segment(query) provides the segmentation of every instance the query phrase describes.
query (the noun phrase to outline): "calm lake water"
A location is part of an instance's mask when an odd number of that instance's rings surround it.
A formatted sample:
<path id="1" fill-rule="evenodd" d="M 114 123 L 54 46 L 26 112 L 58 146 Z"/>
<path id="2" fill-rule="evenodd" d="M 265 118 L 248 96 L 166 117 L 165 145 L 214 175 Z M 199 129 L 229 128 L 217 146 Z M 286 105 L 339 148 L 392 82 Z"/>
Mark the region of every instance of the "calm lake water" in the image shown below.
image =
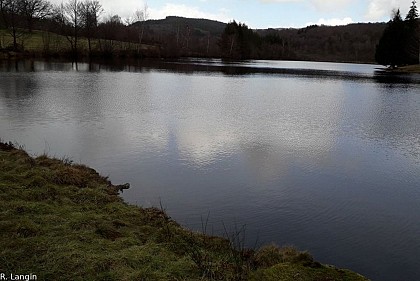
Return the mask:
<path id="1" fill-rule="evenodd" d="M 162 205 L 175 220 L 192 229 L 203 230 L 202 223 L 208 216 L 207 233 L 224 235 L 224 224 L 230 232 L 245 226 L 245 238 L 249 247 L 273 242 L 280 245 L 289 244 L 311 252 L 319 261 L 355 270 L 374 280 L 415 281 L 420 277 L 420 75 L 391 76 L 376 70 L 374 65 L 256 61 L 225 64 L 217 60 L 185 60 L 176 62 L 147 62 L 134 66 L 99 65 L 34 62 L 0 62 L 0 138 L 23 144 L 32 154 L 46 153 L 58 157 L 67 157 L 95 168 L 116 183 L 131 183 L 131 189 L 122 193 L 126 201 L 148 207 Z"/>

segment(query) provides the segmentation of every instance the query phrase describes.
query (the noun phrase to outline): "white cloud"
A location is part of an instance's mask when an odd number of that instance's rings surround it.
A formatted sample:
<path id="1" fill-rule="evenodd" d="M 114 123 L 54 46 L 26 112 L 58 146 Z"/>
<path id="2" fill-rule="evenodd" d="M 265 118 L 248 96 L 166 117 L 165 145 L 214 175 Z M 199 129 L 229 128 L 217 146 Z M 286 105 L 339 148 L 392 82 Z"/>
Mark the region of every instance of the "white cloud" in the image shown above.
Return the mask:
<path id="1" fill-rule="evenodd" d="M 291 3 L 300 3 L 307 7 L 311 7 L 318 12 L 327 13 L 329 15 L 322 14 L 326 19 L 322 19 L 314 24 L 325 24 L 332 25 L 349 23 L 343 19 L 328 19 L 339 16 L 333 12 L 339 11 L 342 12 L 352 8 L 352 5 L 358 5 L 363 4 L 364 10 L 360 16 L 352 14 L 356 21 L 389 21 L 393 9 L 400 8 L 403 16 L 405 16 L 411 4 L 411 0 L 361 0 L 357 1 L 347 0 L 253 0 L 263 4 L 274 3 Z M 117 14 L 123 18 L 132 17 L 135 10 L 142 8 L 145 2 L 149 2 L 149 18 L 154 19 L 164 18 L 167 16 L 179 16 L 199 18 L 205 18 L 227 22 L 233 19 L 231 12 L 220 8 L 210 13 L 200 6 L 205 2 L 210 8 L 212 1 L 206 0 L 199 0 L 192 6 L 184 4 L 177 4 L 182 1 L 170 0 L 163 6 L 159 6 L 152 0 L 126 0 L 122 1 L 108 0 L 99 0 L 104 9 L 104 17 L 111 15 Z M 50 0 L 52 3 L 59 4 L 69 0 Z M 248 23 L 259 20 L 258 17 L 253 19 L 242 19 Z M 245 2 L 251 0 L 241 0 Z"/>
<path id="2" fill-rule="evenodd" d="M 319 22 L 313 23 L 315 22 L 310 22 L 306 23 L 306 26 L 313 25 L 325 25 L 332 26 L 345 25 L 355 22 L 349 17 L 345 17 L 347 18 L 340 19 L 336 18 L 326 19 L 322 18 L 317 21 Z"/>
<path id="3" fill-rule="evenodd" d="M 265 3 L 277 3 L 275 2 L 279 3 L 292 2 L 302 2 L 302 0 L 259 0 L 260 2 Z"/>
<path id="4" fill-rule="evenodd" d="M 124 0 L 123 2 L 119 1 L 111 0 L 99 0 L 99 1 L 102 6 L 104 10 L 103 16 L 114 15 L 118 14 L 120 17 L 124 18 L 131 17 L 137 9 L 141 9 L 147 1 L 145 0 Z M 69 0 L 48 0 L 52 3 L 57 5 L 63 3 L 65 3 Z"/>
<path id="5" fill-rule="evenodd" d="M 365 15 L 365 19 L 369 21 L 385 21 L 389 20 L 394 9 L 400 9 L 403 16 L 407 13 L 411 4 L 412 0 L 370 0 L 369 2 L 368 9 Z"/>
<path id="6" fill-rule="evenodd" d="M 104 11 L 103 16 L 105 17 L 109 15 L 118 15 L 123 18 L 128 18 L 132 17 L 136 10 L 143 8 L 145 3 L 148 3 L 149 19 L 161 19 L 167 16 L 180 16 L 194 18 L 203 18 L 227 22 L 233 19 L 228 16 L 229 12 L 228 10 L 221 8 L 215 13 L 211 13 L 200 10 L 198 7 L 188 6 L 184 4 L 179 4 L 167 3 L 162 7 L 160 8 L 154 7 L 152 1 L 142 0 L 124 0 L 124 2 L 112 0 L 99 0 L 103 7 Z M 49 0 L 54 4 L 60 4 L 63 2 L 67 2 L 67 0 Z M 206 2 L 209 0 L 200 0 L 200 2 Z"/>
<path id="7" fill-rule="evenodd" d="M 259 0 L 260 2 L 265 3 L 276 3 L 299 2 L 306 3 L 316 8 L 317 10 L 322 11 L 332 11 L 338 9 L 342 9 L 344 8 L 352 2 L 352 0 Z"/>
<path id="8" fill-rule="evenodd" d="M 216 20 L 224 22 L 229 22 L 232 18 L 228 16 L 229 11 L 225 9 L 219 9 L 218 13 L 210 13 L 202 11 L 197 7 L 193 7 L 182 4 L 175 4 L 167 3 L 163 8 L 159 9 L 154 9 L 150 8 L 150 18 L 157 19 L 164 18 L 168 16 L 172 16 L 176 15 L 177 16 L 193 18 L 202 18 Z"/>
<path id="9" fill-rule="evenodd" d="M 318 9 L 316 10 L 325 11 L 333 11 L 337 9 L 342 9 L 344 8 L 352 2 L 351 0 L 311 0 L 313 1 L 308 1 Z"/>
<path id="10" fill-rule="evenodd" d="M 350 5 L 360 5 L 361 2 L 365 5 L 366 9 L 364 16 L 364 19 L 368 21 L 388 21 L 390 18 L 394 9 L 400 9 L 403 16 L 407 13 L 411 4 L 412 0 L 376 0 L 358 1 L 360 3 L 354 3 L 357 1 L 348 0 L 259 0 L 259 2 L 264 3 L 285 3 L 298 2 L 305 3 L 313 7 L 318 11 L 323 12 L 331 12 L 339 10 L 343 10 L 350 7 Z"/>
<path id="11" fill-rule="evenodd" d="M 117 14 L 123 18 L 131 17 L 135 12 L 136 10 L 141 9 L 143 8 L 146 1 L 130 0 L 124 0 L 123 4 L 119 1 L 100 0 L 100 1 L 103 5 L 105 10 L 105 14 L 113 15 Z"/>

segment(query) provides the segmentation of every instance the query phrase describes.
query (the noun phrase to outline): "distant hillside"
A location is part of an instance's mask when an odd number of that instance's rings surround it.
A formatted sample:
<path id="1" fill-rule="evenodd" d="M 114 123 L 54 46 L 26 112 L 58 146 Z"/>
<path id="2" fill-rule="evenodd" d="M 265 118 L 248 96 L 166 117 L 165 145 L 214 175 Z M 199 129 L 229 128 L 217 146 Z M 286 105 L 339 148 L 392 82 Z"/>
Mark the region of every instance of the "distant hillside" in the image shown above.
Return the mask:
<path id="1" fill-rule="evenodd" d="M 79 34 L 80 38 L 76 53 L 68 39 L 73 38 L 71 26 L 61 26 L 52 19 L 37 22 L 32 32 L 22 32 L 26 27 L 22 23 L 18 46 L 14 46 L 13 34 L 12 29 L 0 26 L 0 49 L 2 57 L 8 57 L 17 51 L 19 55 L 58 56 L 75 55 L 77 52 L 80 57 L 86 56 L 129 57 L 161 57 L 165 58 L 192 57 L 205 57 L 235 59 L 305 60 L 312 61 L 355 62 L 369 63 L 374 61 L 376 47 L 385 28 L 386 23 L 362 23 L 343 26 L 319 26 L 315 25 L 300 29 L 288 28 L 253 30 L 248 28 L 245 24 L 233 23 L 226 23 L 205 19 L 196 19 L 171 16 L 161 20 L 150 20 L 143 22 L 138 22 L 127 26 L 117 17 L 113 17 L 99 24 L 91 39 L 92 46 L 89 53 L 88 49 L 87 30 L 82 30 Z"/>
<path id="2" fill-rule="evenodd" d="M 137 28 L 144 24 L 145 35 L 145 39 L 151 43 L 163 45 L 163 55 L 176 57 L 181 56 L 201 56 L 218 57 L 220 54 L 218 44 L 220 37 L 224 30 L 226 24 L 221 22 L 204 19 L 187 18 L 172 16 L 170 16 L 161 20 L 149 20 L 143 23 L 139 22 L 133 24 L 132 26 Z"/>
<path id="3" fill-rule="evenodd" d="M 276 42 L 270 45 L 263 45 L 260 50 L 253 52 L 252 58 L 259 59 L 281 59 L 331 61 L 374 62 L 374 55 L 376 46 L 385 27 L 385 23 L 360 23 L 343 26 L 311 26 L 299 29 L 272 29 L 254 30 L 262 39 L 267 36 L 276 37 Z M 145 34 L 147 41 L 159 44 L 163 47 L 165 56 L 206 56 L 217 57 L 221 56 L 219 45 L 226 23 L 211 20 L 187 18 L 171 16 L 161 20 L 151 20 L 144 22 Z M 136 23 L 132 26 L 138 26 L 142 23 Z"/>
<path id="4" fill-rule="evenodd" d="M 289 57 L 302 60 L 329 61 L 343 61 L 366 62 L 374 62 L 376 45 L 377 45 L 386 25 L 385 23 L 360 23 L 356 24 L 351 24 L 344 26 L 310 26 L 305 28 L 299 29 L 264 30 L 258 31 L 261 36 L 274 33 L 285 39 L 288 45 L 284 51 L 289 53 Z"/>
<path id="5" fill-rule="evenodd" d="M 220 35 L 223 31 L 226 25 L 226 23 L 205 19 L 186 18 L 174 16 L 169 16 L 164 19 L 158 20 L 150 20 L 145 23 L 147 27 L 154 31 L 171 32 L 177 32 L 178 29 L 183 30 L 188 27 L 193 30 L 197 33 L 202 33 L 207 35 L 208 31 L 213 35 Z M 140 24 L 142 24 L 138 22 L 133 25 L 135 26 Z"/>

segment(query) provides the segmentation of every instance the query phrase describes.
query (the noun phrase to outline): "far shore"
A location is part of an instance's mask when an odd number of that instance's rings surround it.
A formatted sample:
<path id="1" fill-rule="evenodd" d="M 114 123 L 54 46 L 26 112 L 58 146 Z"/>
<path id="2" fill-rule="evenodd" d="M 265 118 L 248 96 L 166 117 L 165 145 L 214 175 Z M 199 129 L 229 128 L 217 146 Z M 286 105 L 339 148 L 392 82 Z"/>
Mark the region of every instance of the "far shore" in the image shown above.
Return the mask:
<path id="1" fill-rule="evenodd" d="M 397 72 L 415 73 L 420 73 L 420 64 L 416 64 L 418 65 L 411 65 L 397 68 Z"/>
<path id="2" fill-rule="evenodd" d="M 389 72 L 398 73 L 420 73 L 420 64 L 416 64 L 418 65 L 412 65 L 402 66 L 394 68 L 386 68 L 385 70 Z"/>

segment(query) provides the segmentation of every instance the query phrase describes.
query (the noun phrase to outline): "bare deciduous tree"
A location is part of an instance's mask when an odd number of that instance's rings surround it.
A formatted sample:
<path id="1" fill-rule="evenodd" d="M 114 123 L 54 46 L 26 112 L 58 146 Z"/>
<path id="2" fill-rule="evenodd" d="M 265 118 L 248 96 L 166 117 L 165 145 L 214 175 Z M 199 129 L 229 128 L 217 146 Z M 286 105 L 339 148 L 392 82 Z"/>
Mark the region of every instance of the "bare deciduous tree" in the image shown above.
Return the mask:
<path id="1" fill-rule="evenodd" d="M 94 0 L 87 0 L 81 4 L 81 16 L 82 24 L 84 31 L 84 33 L 88 41 L 89 56 L 92 52 L 91 41 L 96 34 L 98 26 L 99 18 L 103 11 L 102 5 L 98 1 Z"/>
<path id="2" fill-rule="evenodd" d="M 138 23 L 139 27 L 139 44 L 142 44 L 142 39 L 143 41 L 145 23 L 148 19 L 149 15 L 148 8 L 148 6 L 146 2 L 141 10 L 139 9 L 135 11 L 135 19 Z"/>
<path id="3" fill-rule="evenodd" d="M 18 49 L 18 44 L 17 40 L 25 34 L 24 29 L 20 28 L 23 24 L 23 0 L 1 0 L 0 5 L 0 10 L 2 18 L 3 23 L 8 33 L 12 36 L 13 40 L 13 49 L 16 50 Z"/>
<path id="4" fill-rule="evenodd" d="M 63 3 L 56 8 L 55 12 L 57 20 L 61 27 L 61 31 L 66 37 L 71 46 L 72 53 L 74 58 L 77 58 L 78 48 L 78 41 L 80 34 L 81 29 L 83 25 L 82 24 L 82 3 L 78 0 L 68 0 L 68 3 Z"/>
<path id="5" fill-rule="evenodd" d="M 27 27 L 30 32 L 32 31 L 34 22 L 36 20 L 41 20 L 51 15 L 52 11 L 52 7 L 51 3 L 45 0 L 22 0 L 22 7 L 23 11 L 22 11 L 26 19 Z"/>
<path id="6" fill-rule="evenodd" d="M 120 16 L 116 15 L 112 15 L 114 16 L 109 16 L 101 23 L 100 27 L 101 36 L 102 40 L 100 40 L 100 47 L 103 53 L 107 56 L 113 54 L 115 46 L 124 34 L 125 26 Z"/>

